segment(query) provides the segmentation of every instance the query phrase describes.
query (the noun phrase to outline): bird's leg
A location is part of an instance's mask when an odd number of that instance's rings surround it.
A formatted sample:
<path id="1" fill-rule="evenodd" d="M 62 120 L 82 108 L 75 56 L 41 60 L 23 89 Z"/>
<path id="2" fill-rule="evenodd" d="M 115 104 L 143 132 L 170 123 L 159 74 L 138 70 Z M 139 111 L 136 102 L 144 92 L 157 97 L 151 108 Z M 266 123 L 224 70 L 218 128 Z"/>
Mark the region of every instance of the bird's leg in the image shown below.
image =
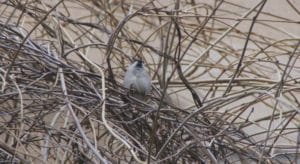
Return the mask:
<path id="1" fill-rule="evenodd" d="M 137 91 L 133 84 L 131 85 L 129 90 L 131 91 L 129 92 L 133 94 Z"/>

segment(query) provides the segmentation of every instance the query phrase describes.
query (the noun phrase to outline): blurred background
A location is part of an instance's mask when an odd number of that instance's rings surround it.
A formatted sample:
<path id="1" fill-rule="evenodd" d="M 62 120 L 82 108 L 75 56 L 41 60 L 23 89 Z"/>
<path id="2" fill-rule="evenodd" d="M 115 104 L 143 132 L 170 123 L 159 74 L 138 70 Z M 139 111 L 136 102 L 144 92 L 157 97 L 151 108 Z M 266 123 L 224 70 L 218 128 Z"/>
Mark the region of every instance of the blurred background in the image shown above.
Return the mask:
<path id="1" fill-rule="evenodd" d="M 117 0 L 104 1 L 100 0 L 82 0 L 78 1 L 62 0 L 47 1 L 43 0 L 0 0 L 0 84 L 1 88 L 0 101 L 0 161 L 20 163 L 104 163 L 257 163 L 297 163 L 299 150 L 300 74 L 299 56 L 300 50 L 300 0 L 254 0 L 250 1 L 236 0 L 155 0 L 149 1 Z M 144 60 L 146 69 L 152 78 L 153 88 L 146 101 L 139 101 L 129 96 L 121 85 L 127 66 L 137 59 Z"/>

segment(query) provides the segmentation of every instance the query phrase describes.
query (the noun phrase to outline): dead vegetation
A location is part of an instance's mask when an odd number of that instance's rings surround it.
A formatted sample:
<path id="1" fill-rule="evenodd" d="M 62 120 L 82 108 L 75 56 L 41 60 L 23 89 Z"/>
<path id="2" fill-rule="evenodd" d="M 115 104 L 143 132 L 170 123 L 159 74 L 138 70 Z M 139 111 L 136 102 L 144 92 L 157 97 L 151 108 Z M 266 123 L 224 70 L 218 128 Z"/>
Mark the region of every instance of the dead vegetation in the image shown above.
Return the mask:
<path id="1" fill-rule="evenodd" d="M 1 88 L 0 101 L 0 156 L 1 162 L 24 163 L 120 163 L 248 163 L 252 162 L 273 163 L 296 162 L 298 157 L 299 95 L 299 50 L 299 36 L 291 31 L 295 26 L 299 29 L 300 19 L 296 20 L 265 11 L 264 7 L 272 2 L 261 0 L 245 5 L 232 1 L 136 1 L 106 1 L 86 0 L 76 1 L 62 0 L 58 1 L 2 0 L 0 7 L 0 84 Z M 129 96 L 122 86 L 122 78 L 127 66 L 134 58 L 141 58 L 146 62 L 147 68 L 153 79 L 153 90 L 144 103 Z M 299 9 L 295 2 L 288 0 L 283 2 L 290 11 L 299 15 Z"/>

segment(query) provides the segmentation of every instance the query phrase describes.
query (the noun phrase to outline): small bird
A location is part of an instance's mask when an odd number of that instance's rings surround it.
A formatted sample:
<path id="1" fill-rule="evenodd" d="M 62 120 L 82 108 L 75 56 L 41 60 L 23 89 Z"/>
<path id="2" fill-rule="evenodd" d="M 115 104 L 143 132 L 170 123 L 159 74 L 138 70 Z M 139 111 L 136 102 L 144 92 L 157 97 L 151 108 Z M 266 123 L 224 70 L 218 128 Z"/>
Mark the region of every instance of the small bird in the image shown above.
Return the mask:
<path id="1" fill-rule="evenodd" d="M 133 90 L 135 97 L 139 98 L 139 99 L 144 97 L 145 95 L 150 93 L 151 89 L 151 79 L 149 75 L 146 71 L 144 67 L 144 64 L 142 60 L 138 60 L 133 63 L 133 64 L 129 66 L 127 72 L 125 73 L 123 85 L 124 85 L 124 87 L 132 91 Z"/>

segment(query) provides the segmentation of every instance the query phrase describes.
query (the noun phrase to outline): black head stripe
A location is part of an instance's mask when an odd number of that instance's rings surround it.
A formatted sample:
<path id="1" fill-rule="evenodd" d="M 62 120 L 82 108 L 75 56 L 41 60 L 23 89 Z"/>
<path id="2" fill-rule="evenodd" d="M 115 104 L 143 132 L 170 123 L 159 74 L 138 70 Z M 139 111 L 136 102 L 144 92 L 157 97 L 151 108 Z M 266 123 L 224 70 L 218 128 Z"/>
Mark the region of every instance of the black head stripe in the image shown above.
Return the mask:
<path id="1" fill-rule="evenodd" d="M 143 67 L 143 61 L 142 60 L 138 60 L 136 66 L 136 67 L 141 68 Z"/>

